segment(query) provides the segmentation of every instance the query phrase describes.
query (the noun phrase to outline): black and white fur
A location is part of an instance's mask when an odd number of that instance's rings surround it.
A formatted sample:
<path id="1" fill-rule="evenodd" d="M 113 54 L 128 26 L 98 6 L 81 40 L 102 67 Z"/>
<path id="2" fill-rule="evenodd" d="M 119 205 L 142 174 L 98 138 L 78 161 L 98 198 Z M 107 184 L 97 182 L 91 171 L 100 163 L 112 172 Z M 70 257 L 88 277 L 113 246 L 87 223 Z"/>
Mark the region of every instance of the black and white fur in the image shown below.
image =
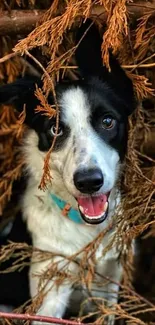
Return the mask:
<path id="1" fill-rule="evenodd" d="M 128 115 L 132 113 L 135 107 L 132 83 L 125 74 L 115 59 L 110 55 L 111 72 L 102 66 L 101 53 L 101 39 L 94 24 L 89 30 L 76 51 L 76 56 L 82 78 L 78 81 L 62 82 L 56 87 L 57 98 L 60 109 L 60 125 L 55 147 L 51 155 L 50 164 L 52 183 L 44 193 L 38 189 L 43 170 L 45 156 L 52 143 L 55 130 L 55 121 L 33 111 L 39 102 L 34 95 L 35 84 L 41 85 L 41 81 L 36 78 L 26 77 L 6 86 L 0 87 L 0 102 L 9 102 L 14 104 L 20 112 L 26 102 L 26 122 L 30 127 L 27 133 L 22 150 L 25 156 L 28 176 L 28 185 L 22 200 L 22 206 L 23 216 L 32 235 L 33 245 L 43 250 L 68 256 L 75 253 L 93 240 L 103 230 L 108 226 L 113 219 L 120 197 L 116 184 L 119 178 L 122 164 L 126 152 Z M 109 205 L 108 212 L 104 221 L 90 226 L 87 222 L 83 225 L 77 224 L 62 216 L 60 209 L 53 203 L 50 197 L 51 192 L 68 202 L 74 208 L 78 208 L 76 197 L 98 195 L 98 193 L 110 193 L 108 200 Z M 48 286 L 49 290 L 38 312 L 39 315 L 63 317 L 70 298 L 73 293 L 73 287 L 71 282 L 64 281 L 58 289 L 54 284 L 54 280 L 50 279 Z M 118 260 L 118 253 L 115 246 L 102 257 L 102 250 L 107 246 L 115 232 L 115 228 L 104 236 L 102 244 L 96 253 L 97 264 L 96 268 L 98 272 L 113 279 L 117 282 L 121 281 L 122 268 Z M 75 180 L 75 174 L 80 171 L 86 173 L 95 169 L 99 170 L 102 175 L 102 185 L 95 191 L 91 185 L 82 187 L 80 191 Z M 45 261 L 40 263 L 32 263 L 29 276 L 31 296 L 33 297 L 37 294 L 39 277 L 32 275 L 41 273 L 49 267 L 51 261 Z M 118 286 L 112 283 L 107 285 L 101 295 L 108 300 L 110 304 L 117 301 Z M 104 128 L 103 120 L 107 118 L 111 118 L 113 124 L 110 129 Z M 77 38 L 79 39 L 88 26 L 88 21 L 79 30 Z M 78 266 L 72 262 L 69 268 L 70 272 L 78 273 Z M 93 296 L 99 296 L 99 290 L 93 285 Z M 51 94 L 48 99 L 50 104 L 53 104 L 53 99 Z M 109 324 L 113 322 L 113 317 L 109 319 Z M 109 291 L 114 291 L 113 296 Z M 35 325 L 40 323 L 34 322 Z"/>

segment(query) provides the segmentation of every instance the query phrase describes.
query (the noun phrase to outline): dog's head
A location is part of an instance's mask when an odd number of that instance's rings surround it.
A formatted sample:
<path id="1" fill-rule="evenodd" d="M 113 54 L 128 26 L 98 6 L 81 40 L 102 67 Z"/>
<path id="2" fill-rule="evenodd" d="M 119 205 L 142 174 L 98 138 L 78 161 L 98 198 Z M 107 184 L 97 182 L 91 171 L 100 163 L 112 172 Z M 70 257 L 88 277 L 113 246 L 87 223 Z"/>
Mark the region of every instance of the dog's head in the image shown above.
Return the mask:
<path id="1" fill-rule="evenodd" d="M 100 223 L 106 218 L 108 207 L 108 201 L 109 195 L 114 187 L 119 176 L 120 167 L 126 153 L 127 137 L 127 127 L 128 117 L 133 111 L 135 107 L 132 83 L 128 78 L 115 59 L 110 54 L 110 59 L 111 73 L 103 66 L 101 56 L 101 39 L 94 24 L 85 35 L 76 51 L 76 57 L 79 68 L 81 72 L 81 80 L 68 82 L 63 82 L 57 85 L 56 90 L 57 98 L 60 110 L 60 119 L 58 132 L 55 146 L 51 156 L 50 166 L 53 179 L 51 191 L 58 195 L 63 199 L 70 203 L 75 207 L 78 202 L 79 209 L 84 220 L 89 223 Z M 24 78 L 12 84 L 7 85 L 0 88 L 0 102 L 7 102 L 14 103 L 20 112 L 23 108 L 23 104 L 26 104 L 26 122 L 30 128 L 26 141 L 25 148 L 27 159 L 27 164 L 31 175 L 39 184 L 42 173 L 45 155 L 51 145 L 56 132 L 56 121 L 34 112 L 39 100 L 34 96 L 35 84 L 41 85 L 41 81 L 35 78 Z M 87 21 L 79 30 L 77 38 L 79 40 L 89 25 Z M 50 104 L 53 104 L 53 99 L 51 94 L 48 99 Z"/>

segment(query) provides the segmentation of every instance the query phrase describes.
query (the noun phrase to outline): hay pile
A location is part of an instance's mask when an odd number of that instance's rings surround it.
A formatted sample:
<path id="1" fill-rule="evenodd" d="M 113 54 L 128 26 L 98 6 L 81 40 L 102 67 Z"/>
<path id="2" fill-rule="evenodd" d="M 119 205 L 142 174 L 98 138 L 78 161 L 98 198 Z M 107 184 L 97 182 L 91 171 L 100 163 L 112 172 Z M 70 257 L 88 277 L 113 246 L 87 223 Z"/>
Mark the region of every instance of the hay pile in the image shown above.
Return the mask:
<path id="1" fill-rule="evenodd" d="M 58 0 L 42 0 L 38 1 L 32 0 L 16 0 L 8 1 L 2 0 L 0 6 L 2 13 L 0 20 L 0 84 L 11 82 L 26 73 L 37 75 L 43 75 L 44 85 L 42 90 L 37 89 L 36 94 L 40 101 L 40 110 L 49 112 L 46 96 L 49 90 L 54 91 L 54 84 L 61 78 L 69 78 L 74 79 L 78 78 L 74 56 L 75 47 L 74 42 L 74 32 L 85 18 L 90 17 L 97 24 L 99 29 L 104 26 L 104 41 L 102 47 L 103 64 L 109 65 L 108 54 L 108 49 L 111 48 L 113 53 L 118 56 L 120 62 L 133 82 L 139 105 L 129 122 L 129 137 L 125 173 L 122 186 L 123 196 L 122 205 L 124 213 L 120 218 L 118 231 L 122 238 L 122 243 L 127 245 L 130 251 L 131 240 L 145 231 L 148 237 L 155 236 L 154 218 L 155 210 L 155 148 L 154 144 L 155 126 L 155 99 L 154 95 L 155 77 L 155 1 L 150 2 L 145 0 L 131 2 L 124 0 L 70 0 L 66 1 Z M 21 175 L 24 162 L 19 149 L 25 131 L 24 118 L 24 110 L 20 118 L 15 110 L 8 106 L 2 106 L 0 110 L 0 201 L 1 227 L 10 218 L 15 217 L 18 211 L 18 195 L 19 187 L 17 182 Z M 142 309 L 147 310 L 146 314 L 151 313 L 155 309 L 155 305 L 133 291 L 127 281 L 128 272 L 125 272 L 126 283 L 121 287 L 120 297 L 123 297 L 123 303 L 116 306 L 116 313 L 118 317 L 139 324 L 149 323 L 147 316 L 145 322 L 139 319 Z M 50 172 L 48 168 L 48 159 L 52 149 L 51 148 L 46 158 L 44 171 L 40 185 L 42 189 L 46 187 L 46 183 L 50 180 Z M 15 253 L 19 259 L 20 254 L 17 245 L 11 245 L 0 250 L 4 261 L 8 253 Z M 77 282 L 82 279 L 86 282 L 89 289 L 93 270 L 88 269 L 88 273 L 80 275 L 81 279 L 76 279 Z M 111 312 L 98 301 L 99 316 L 98 323 L 100 325 L 103 314 Z M 31 252 L 31 248 L 24 245 L 22 253 L 26 258 Z M 28 308 L 28 312 L 36 310 L 36 301 Z M 95 249 L 101 238 L 96 239 L 95 245 L 91 244 L 91 249 Z M 87 253 L 83 262 L 89 264 L 89 257 Z M 65 274 L 56 274 L 61 282 Z M 123 254 L 124 266 L 129 257 Z M 56 266 L 52 270 L 57 271 Z M 57 103 L 55 102 L 57 114 Z M 90 251 L 86 248 L 86 253 Z"/>

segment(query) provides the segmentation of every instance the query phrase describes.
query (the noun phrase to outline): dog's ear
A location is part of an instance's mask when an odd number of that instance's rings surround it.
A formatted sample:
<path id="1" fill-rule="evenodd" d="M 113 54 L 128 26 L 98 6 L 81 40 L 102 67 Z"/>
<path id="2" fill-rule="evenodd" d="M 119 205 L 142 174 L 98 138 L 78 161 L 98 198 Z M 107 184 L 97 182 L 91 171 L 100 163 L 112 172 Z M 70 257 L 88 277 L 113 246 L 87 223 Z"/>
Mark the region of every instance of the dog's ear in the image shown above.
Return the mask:
<path id="1" fill-rule="evenodd" d="M 83 22 L 81 26 L 78 30 L 76 36 L 76 44 L 80 43 L 79 44 L 76 50 L 75 54 L 77 62 L 78 65 L 80 70 L 83 77 L 86 77 L 92 75 L 97 75 L 101 74 L 102 68 L 103 67 L 101 55 L 101 48 L 102 40 L 96 27 L 89 18 L 88 18 L 84 24 Z"/>
<path id="2" fill-rule="evenodd" d="M 35 77 L 27 77 L 29 76 L 22 78 L 18 79 L 14 82 L 0 87 L 0 104 L 13 104 L 17 110 L 17 111 L 22 112 L 24 107 L 24 103 L 26 106 L 26 118 L 25 122 L 30 126 L 32 125 L 33 121 L 33 120 L 37 114 L 35 114 L 35 109 L 39 102 L 35 95 L 34 96 L 34 92 L 36 88 L 36 83 L 40 88 L 41 86 L 41 81 L 39 78 Z"/>
<path id="3" fill-rule="evenodd" d="M 127 116 L 131 115 L 136 108 L 137 104 L 134 92 L 132 80 L 127 76 L 125 72 L 121 67 L 115 57 L 110 53 L 110 57 L 109 55 L 110 60 L 109 61 L 111 69 L 111 72 L 108 71 L 107 76 L 108 83 L 109 83 L 111 87 L 124 104 L 125 110 L 125 112 Z"/>
<path id="4" fill-rule="evenodd" d="M 75 57 L 81 73 L 82 77 L 87 78 L 94 76 L 98 77 L 103 80 L 103 82 L 107 83 L 110 88 L 116 93 L 125 104 L 126 108 L 126 114 L 129 115 L 133 112 L 136 106 L 135 101 L 133 87 L 132 82 L 127 76 L 124 70 L 122 69 L 117 60 L 112 54 L 113 53 L 109 52 L 109 61 L 111 72 L 103 65 L 101 51 L 102 39 L 97 28 L 93 22 L 89 19 L 87 19 L 86 22 L 81 25 L 77 32 L 76 43 L 79 44 L 76 50 Z"/>

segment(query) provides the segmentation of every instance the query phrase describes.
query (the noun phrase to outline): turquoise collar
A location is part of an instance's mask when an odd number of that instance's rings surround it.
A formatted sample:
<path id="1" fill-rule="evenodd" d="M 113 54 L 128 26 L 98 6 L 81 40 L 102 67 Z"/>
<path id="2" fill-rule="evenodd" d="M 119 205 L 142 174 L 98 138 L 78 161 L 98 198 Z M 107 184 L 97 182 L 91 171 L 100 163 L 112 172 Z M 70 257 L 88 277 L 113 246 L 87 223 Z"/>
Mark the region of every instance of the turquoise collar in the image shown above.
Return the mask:
<path id="1" fill-rule="evenodd" d="M 82 219 L 79 211 L 75 209 L 74 209 L 65 201 L 56 196 L 55 194 L 51 193 L 50 194 L 50 195 L 55 204 L 59 207 L 62 212 L 62 215 L 67 217 L 74 222 L 80 224 L 85 224 L 85 223 Z"/>

